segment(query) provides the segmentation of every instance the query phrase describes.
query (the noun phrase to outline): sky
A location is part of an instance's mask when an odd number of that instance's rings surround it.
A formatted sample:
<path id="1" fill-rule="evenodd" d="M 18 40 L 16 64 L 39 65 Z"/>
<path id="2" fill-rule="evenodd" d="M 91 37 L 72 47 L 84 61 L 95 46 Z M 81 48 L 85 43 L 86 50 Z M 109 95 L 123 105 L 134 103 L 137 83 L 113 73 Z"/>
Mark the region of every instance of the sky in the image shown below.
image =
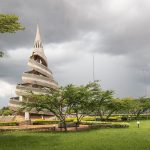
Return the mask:
<path id="1" fill-rule="evenodd" d="M 49 66 L 53 73 L 55 79 L 61 87 L 69 84 L 82 85 L 93 81 L 93 55 L 94 57 L 94 75 L 95 80 L 100 80 L 100 83 L 103 89 L 114 90 L 115 94 L 115 97 L 131 97 L 150 96 L 150 15 L 150 0 L 144 0 L 85 0 L 28 0 L 24 1 L 16 0 L 0 0 L 0 13 L 11 14 L 16 14 L 19 18 L 20 22 L 25 26 L 25 31 L 19 31 L 14 34 L 7 33 L 3 34 L 0 34 L 0 50 L 5 51 L 5 57 L 0 59 L 0 107 L 8 105 L 9 98 L 15 96 L 15 87 L 17 83 L 21 83 L 21 77 L 24 72 L 29 70 L 27 63 L 32 51 L 36 30 L 37 23 L 39 25 L 45 52 L 48 60 Z"/>

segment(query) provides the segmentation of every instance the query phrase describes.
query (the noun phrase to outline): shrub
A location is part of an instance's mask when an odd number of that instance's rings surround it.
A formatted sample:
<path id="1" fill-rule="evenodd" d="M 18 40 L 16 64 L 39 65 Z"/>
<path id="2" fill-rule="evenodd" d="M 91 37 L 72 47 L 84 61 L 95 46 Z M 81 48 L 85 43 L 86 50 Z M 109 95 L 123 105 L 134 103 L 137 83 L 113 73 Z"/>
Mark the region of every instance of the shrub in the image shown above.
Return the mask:
<path id="1" fill-rule="evenodd" d="M 112 116 L 114 117 L 109 117 L 107 120 L 106 117 L 101 118 L 103 119 L 99 118 L 96 118 L 96 121 L 109 121 L 114 122 L 122 120 L 121 119 L 121 117 L 119 116 Z"/>
<path id="2" fill-rule="evenodd" d="M 74 122 L 76 119 L 77 118 L 66 118 L 66 122 Z"/>
<path id="3" fill-rule="evenodd" d="M 93 128 L 128 128 L 129 126 L 129 124 L 127 123 L 118 123 L 114 122 L 116 123 L 112 122 L 114 123 L 110 122 L 106 122 L 94 121 L 83 121 L 85 122 L 81 122 L 81 124 L 86 125 L 90 125 L 92 129 Z"/>
<path id="4" fill-rule="evenodd" d="M 53 121 L 45 120 L 41 120 L 43 119 L 39 120 L 33 121 L 33 125 L 44 125 L 53 124 L 57 124 L 61 121 L 57 120 Z"/>
<path id="5" fill-rule="evenodd" d="M 136 120 L 136 118 L 137 120 L 136 115 L 132 114 L 119 114 L 117 115 L 117 114 L 113 116 L 115 117 L 120 117 L 122 121 L 132 120 Z M 137 118 L 140 120 L 146 120 L 150 119 L 150 114 L 139 114 L 141 115 Z"/>
<path id="6" fill-rule="evenodd" d="M 84 117 L 83 116 L 82 121 L 95 121 L 96 119 L 96 117 L 90 117 L 92 116 L 88 117 Z"/>
<path id="7" fill-rule="evenodd" d="M 18 126 L 20 124 L 17 122 L 0 122 L 0 126 Z"/>
<path id="8" fill-rule="evenodd" d="M 2 107 L 4 108 L 0 109 L 0 115 L 9 116 L 7 115 L 12 115 L 13 113 L 13 111 L 8 108 L 10 107 Z"/>

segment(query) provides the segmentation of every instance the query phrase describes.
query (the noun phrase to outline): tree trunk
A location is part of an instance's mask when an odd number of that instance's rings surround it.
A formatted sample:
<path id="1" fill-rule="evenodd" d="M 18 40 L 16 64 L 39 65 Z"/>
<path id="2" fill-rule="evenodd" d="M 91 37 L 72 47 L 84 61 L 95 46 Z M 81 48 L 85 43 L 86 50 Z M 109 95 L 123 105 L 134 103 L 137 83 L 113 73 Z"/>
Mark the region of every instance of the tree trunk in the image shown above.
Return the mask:
<path id="1" fill-rule="evenodd" d="M 103 116 L 101 111 L 98 111 L 99 116 L 101 120 L 103 120 Z"/>
<path id="2" fill-rule="evenodd" d="M 66 121 L 63 121 L 63 124 L 65 132 L 67 131 L 67 126 Z"/>
<path id="3" fill-rule="evenodd" d="M 137 120 L 139 118 L 141 111 L 140 109 L 137 113 L 136 118 Z"/>
<path id="4" fill-rule="evenodd" d="M 78 126 L 80 122 L 78 115 L 77 113 L 76 115 L 77 120 L 76 125 L 76 132 L 78 128 Z"/>
<path id="5" fill-rule="evenodd" d="M 112 111 L 109 111 L 111 112 L 107 115 L 106 120 L 108 120 L 110 116 L 111 116 L 114 111 L 113 109 Z"/>

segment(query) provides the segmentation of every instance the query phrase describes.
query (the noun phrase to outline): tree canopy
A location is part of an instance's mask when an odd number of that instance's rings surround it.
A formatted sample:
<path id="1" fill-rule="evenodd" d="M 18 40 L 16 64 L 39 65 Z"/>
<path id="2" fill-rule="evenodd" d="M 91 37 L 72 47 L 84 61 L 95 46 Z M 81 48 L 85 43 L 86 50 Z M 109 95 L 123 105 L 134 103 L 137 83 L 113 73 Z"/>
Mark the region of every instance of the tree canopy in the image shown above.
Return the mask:
<path id="1" fill-rule="evenodd" d="M 19 17 L 15 15 L 11 14 L 0 14 L 0 33 L 15 33 L 15 32 L 20 30 L 24 30 L 24 28 L 19 22 Z"/>
<path id="2" fill-rule="evenodd" d="M 76 125 L 80 124 L 84 116 L 89 116 L 93 115 L 95 116 L 99 116 L 99 119 L 103 121 L 108 121 L 110 117 L 114 114 L 124 114 L 127 116 L 127 120 L 130 116 L 133 116 L 136 120 L 142 114 L 149 110 L 150 110 L 150 98 L 146 98 L 142 97 L 137 99 L 131 98 L 130 97 L 119 99 L 121 98 L 115 98 L 114 96 L 114 92 L 111 90 L 103 90 L 100 85 L 99 82 L 94 82 L 90 83 L 86 84 L 88 85 L 76 86 L 71 84 L 64 87 L 62 87 L 56 91 L 49 90 L 48 94 L 39 95 L 33 94 L 33 93 L 28 96 L 29 100 L 29 101 L 23 103 L 23 107 L 26 109 L 31 108 L 29 109 L 36 108 L 38 112 L 45 109 L 48 110 L 56 116 L 63 124 L 67 131 L 66 120 L 69 115 L 73 115 L 76 119 Z"/>
<path id="3" fill-rule="evenodd" d="M 15 33 L 17 31 L 26 29 L 21 25 L 21 23 L 19 21 L 19 17 L 13 14 L 0 14 L 0 33 Z M 4 52 L 0 51 L 0 57 L 3 57 L 4 56 Z"/>

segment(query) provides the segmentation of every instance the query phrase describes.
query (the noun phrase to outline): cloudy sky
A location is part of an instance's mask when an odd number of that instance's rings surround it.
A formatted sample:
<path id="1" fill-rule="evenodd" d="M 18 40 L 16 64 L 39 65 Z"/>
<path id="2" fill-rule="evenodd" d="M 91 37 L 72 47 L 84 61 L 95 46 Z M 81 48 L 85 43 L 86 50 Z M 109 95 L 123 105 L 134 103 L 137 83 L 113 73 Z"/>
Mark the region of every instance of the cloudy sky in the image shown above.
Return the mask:
<path id="1" fill-rule="evenodd" d="M 15 96 L 15 88 L 16 84 L 21 82 L 21 76 L 23 72 L 28 70 L 27 63 L 28 59 L 31 54 L 34 41 L 37 23 L 39 24 L 44 48 L 49 63 L 49 67 L 53 72 L 55 79 L 61 85 L 66 85 L 72 83 L 78 85 L 85 84 L 93 80 L 92 71 L 93 54 L 95 59 L 95 79 L 101 81 L 101 86 L 105 89 L 111 89 L 115 91 L 115 97 L 121 97 L 130 96 L 134 97 L 145 96 L 150 96 L 150 90 L 150 0 L 68 0 L 28 0 L 24 1 L 18 0 L 0 0 L 0 13 L 9 13 L 18 15 L 20 18 L 20 22 L 27 28 L 23 31 L 20 31 L 15 34 L 0 34 L 0 50 L 5 51 L 5 57 L 0 60 L 0 107 L 7 105 L 10 97 Z"/>

